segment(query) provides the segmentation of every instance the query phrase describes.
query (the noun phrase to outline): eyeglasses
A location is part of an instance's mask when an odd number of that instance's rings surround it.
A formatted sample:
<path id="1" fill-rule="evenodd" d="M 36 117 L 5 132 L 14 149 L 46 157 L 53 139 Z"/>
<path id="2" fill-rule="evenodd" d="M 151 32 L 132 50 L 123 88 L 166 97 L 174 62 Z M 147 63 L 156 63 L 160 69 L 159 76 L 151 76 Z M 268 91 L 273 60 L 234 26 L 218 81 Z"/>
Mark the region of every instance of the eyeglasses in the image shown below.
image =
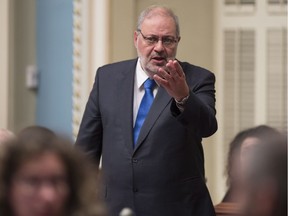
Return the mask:
<path id="1" fill-rule="evenodd" d="M 152 35 L 144 36 L 140 29 L 136 30 L 141 34 L 143 38 L 147 45 L 152 46 L 152 45 L 156 45 L 159 41 L 161 41 L 163 46 L 165 46 L 167 48 L 172 48 L 178 43 L 179 39 L 171 36 L 165 36 L 161 38 L 158 36 Z"/>

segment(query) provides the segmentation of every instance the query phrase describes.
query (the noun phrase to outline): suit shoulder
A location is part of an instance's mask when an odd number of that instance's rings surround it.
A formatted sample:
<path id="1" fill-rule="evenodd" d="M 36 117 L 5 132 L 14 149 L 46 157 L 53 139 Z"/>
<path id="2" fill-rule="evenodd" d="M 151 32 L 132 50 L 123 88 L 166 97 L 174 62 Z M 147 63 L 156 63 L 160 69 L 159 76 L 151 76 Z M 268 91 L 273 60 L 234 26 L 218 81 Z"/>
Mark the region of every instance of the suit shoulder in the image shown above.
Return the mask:
<path id="1" fill-rule="evenodd" d="M 180 62 L 180 64 L 182 67 L 185 73 L 192 73 L 192 74 L 196 73 L 203 76 L 212 76 L 210 75 L 214 76 L 214 73 L 207 69 L 196 65 L 191 64 L 187 62 Z"/>
<path id="2" fill-rule="evenodd" d="M 129 59 L 131 60 L 127 60 L 111 63 L 107 64 L 100 67 L 99 68 L 98 70 L 101 71 L 101 70 L 108 71 L 112 71 L 116 70 L 118 71 L 122 69 L 127 69 L 127 68 L 135 66 L 137 62 L 137 59 Z"/>

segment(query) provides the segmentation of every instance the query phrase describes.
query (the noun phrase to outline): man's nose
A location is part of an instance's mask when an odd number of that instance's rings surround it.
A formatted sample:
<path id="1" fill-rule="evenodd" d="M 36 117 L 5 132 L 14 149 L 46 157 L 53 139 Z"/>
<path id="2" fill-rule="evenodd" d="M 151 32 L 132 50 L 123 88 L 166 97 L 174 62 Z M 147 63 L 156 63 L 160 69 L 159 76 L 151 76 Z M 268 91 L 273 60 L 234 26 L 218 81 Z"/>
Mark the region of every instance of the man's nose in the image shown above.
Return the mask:
<path id="1" fill-rule="evenodd" d="M 162 41 L 163 40 L 157 40 L 159 41 L 155 44 L 154 49 L 156 52 L 160 52 L 164 51 L 165 46 L 164 48 Z"/>

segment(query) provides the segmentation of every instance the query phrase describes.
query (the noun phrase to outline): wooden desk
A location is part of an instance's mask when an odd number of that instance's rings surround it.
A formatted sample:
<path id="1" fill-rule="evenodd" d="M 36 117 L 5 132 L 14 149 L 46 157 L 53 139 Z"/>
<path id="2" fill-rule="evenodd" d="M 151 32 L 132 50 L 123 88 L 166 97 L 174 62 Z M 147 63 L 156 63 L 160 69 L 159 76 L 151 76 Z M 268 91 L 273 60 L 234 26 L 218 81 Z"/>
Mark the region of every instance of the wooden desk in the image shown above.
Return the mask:
<path id="1" fill-rule="evenodd" d="M 215 211 L 217 216 L 241 216 L 241 211 L 239 210 L 241 210 L 238 204 L 237 203 L 233 203 L 223 202 L 215 206 Z"/>

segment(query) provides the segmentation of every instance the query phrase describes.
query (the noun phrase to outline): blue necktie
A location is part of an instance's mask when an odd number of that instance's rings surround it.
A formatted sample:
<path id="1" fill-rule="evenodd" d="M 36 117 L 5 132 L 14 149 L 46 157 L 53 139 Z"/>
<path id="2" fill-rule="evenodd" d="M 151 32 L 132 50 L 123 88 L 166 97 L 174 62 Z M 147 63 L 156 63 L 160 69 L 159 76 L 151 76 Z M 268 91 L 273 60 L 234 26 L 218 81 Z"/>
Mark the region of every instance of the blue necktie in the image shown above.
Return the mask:
<path id="1" fill-rule="evenodd" d="M 144 83 L 144 85 L 145 93 L 143 97 L 138 111 L 137 116 L 135 123 L 134 130 L 134 147 L 135 147 L 140 131 L 141 128 L 149 111 L 151 106 L 154 99 L 153 93 L 153 89 L 155 85 L 156 84 L 154 80 L 148 78 Z"/>

